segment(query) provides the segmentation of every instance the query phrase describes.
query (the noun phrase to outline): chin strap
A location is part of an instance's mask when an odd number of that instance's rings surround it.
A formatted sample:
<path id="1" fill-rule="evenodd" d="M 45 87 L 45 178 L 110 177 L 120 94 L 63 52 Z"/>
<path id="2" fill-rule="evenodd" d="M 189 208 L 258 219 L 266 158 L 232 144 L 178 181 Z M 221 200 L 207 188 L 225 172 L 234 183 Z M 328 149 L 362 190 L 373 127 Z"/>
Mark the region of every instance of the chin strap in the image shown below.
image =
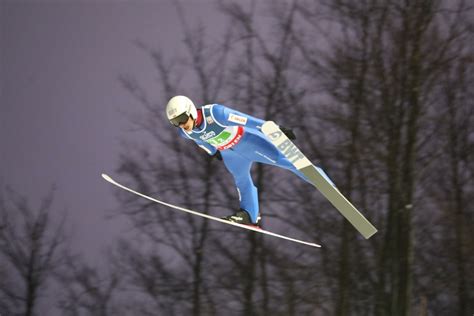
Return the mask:
<path id="1" fill-rule="evenodd" d="M 203 118 L 202 114 L 202 110 L 200 109 L 198 109 L 197 112 L 197 119 L 196 117 L 194 121 L 193 130 L 196 126 L 199 127 L 202 123 Z"/>

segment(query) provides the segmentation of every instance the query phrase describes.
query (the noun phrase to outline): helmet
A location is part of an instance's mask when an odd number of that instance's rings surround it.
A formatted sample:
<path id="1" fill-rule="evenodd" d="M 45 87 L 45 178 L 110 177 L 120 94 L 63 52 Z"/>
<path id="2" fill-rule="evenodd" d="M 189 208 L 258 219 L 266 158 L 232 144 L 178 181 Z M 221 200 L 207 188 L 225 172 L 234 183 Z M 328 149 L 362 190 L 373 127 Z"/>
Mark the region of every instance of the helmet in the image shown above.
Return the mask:
<path id="1" fill-rule="evenodd" d="M 167 117 L 171 124 L 177 127 L 181 124 L 187 122 L 188 118 L 197 119 L 197 109 L 193 103 L 188 97 L 184 96 L 173 96 L 169 101 L 166 107 L 166 111 Z"/>

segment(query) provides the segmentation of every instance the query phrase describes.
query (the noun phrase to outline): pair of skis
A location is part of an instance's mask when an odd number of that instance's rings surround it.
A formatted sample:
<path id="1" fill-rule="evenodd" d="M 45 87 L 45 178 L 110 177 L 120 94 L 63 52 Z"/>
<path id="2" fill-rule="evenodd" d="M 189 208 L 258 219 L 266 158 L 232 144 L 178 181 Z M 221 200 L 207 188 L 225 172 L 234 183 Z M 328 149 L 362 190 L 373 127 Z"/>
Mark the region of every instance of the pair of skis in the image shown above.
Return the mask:
<path id="1" fill-rule="evenodd" d="M 342 215 L 367 239 L 377 232 L 376 228 L 348 201 L 321 171 L 312 164 L 278 127 L 273 121 L 267 121 L 262 126 L 262 131 L 268 138 L 285 156 L 296 168 L 306 176 L 309 180 Z M 184 208 L 168 203 L 156 199 L 134 190 L 113 180 L 109 175 L 102 174 L 103 178 L 110 183 L 122 189 L 159 204 L 194 215 L 226 224 L 242 228 L 293 242 L 315 247 L 322 247 L 319 244 L 285 236 L 262 229 L 232 222 L 200 212 Z"/>

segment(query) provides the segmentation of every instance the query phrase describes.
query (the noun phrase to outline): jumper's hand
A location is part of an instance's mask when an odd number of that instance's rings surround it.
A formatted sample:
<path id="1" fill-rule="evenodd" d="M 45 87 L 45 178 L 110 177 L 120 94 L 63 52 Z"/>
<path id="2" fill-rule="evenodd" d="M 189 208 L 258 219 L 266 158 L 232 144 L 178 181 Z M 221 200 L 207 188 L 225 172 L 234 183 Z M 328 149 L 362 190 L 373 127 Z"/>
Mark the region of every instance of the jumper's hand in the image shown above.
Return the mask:
<path id="1" fill-rule="evenodd" d="M 291 140 L 295 140 L 296 138 L 296 136 L 291 128 L 286 128 L 282 126 L 280 126 L 280 130 Z"/>
<path id="2" fill-rule="evenodd" d="M 215 154 L 211 156 L 211 158 L 215 158 L 221 161 L 223 160 L 222 156 L 219 150 L 217 150 Z"/>

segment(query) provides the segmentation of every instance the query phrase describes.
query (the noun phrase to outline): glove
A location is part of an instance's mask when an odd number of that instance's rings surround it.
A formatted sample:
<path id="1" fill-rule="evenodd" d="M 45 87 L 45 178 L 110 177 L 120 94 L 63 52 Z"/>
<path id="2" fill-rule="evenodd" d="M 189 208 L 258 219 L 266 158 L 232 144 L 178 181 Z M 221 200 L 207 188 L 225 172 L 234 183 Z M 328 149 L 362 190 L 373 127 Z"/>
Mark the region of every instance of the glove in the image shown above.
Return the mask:
<path id="1" fill-rule="evenodd" d="M 222 156 L 219 150 L 217 150 L 215 154 L 211 155 L 212 160 L 213 159 L 215 158 L 221 161 L 223 160 Z"/>
<path id="2" fill-rule="evenodd" d="M 296 136 L 291 128 L 286 128 L 282 126 L 280 126 L 280 130 L 291 140 L 295 140 L 296 138 Z"/>

